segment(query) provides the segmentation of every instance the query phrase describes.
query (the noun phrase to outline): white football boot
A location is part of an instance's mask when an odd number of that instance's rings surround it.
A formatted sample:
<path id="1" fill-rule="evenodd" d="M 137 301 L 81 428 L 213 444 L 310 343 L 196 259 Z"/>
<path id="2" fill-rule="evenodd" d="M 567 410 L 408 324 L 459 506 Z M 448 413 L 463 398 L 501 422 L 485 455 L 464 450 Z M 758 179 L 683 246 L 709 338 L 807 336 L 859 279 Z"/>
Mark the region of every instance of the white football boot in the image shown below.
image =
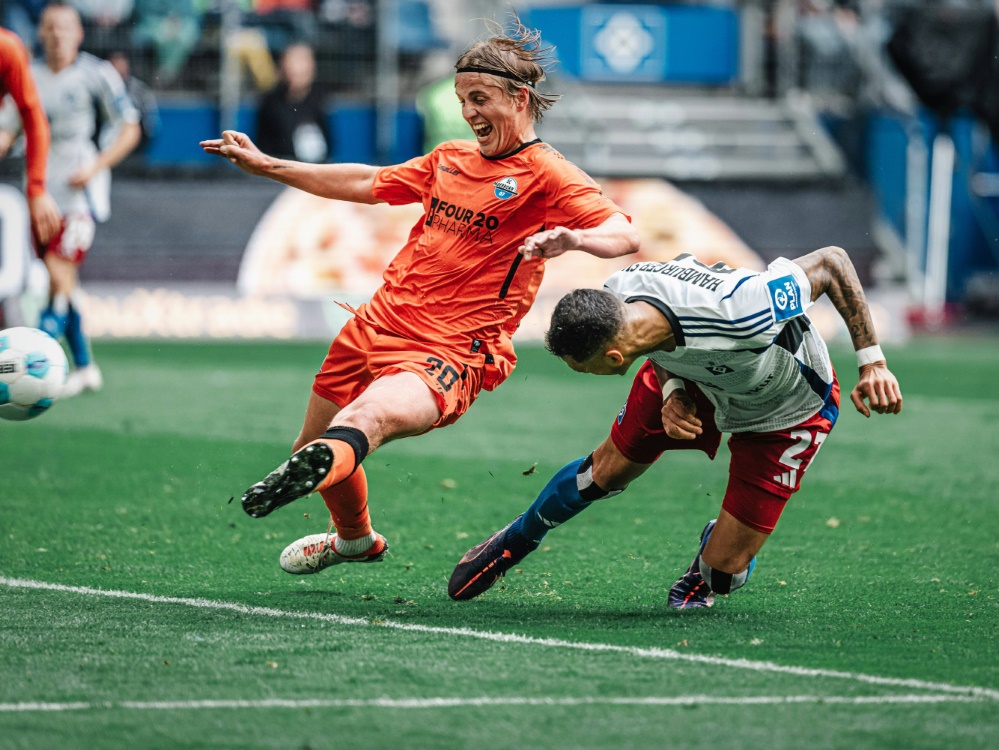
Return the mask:
<path id="1" fill-rule="evenodd" d="M 335 550 L 336 535 L 327 535 L 325 532 L 306 536 L 287 546 L 281 554 L 279 562 L 282 569 L 291 574 L 301 575 L 317 573 L 332 565 L 343 563 L 369 562 L 378 562 L 384 559 L 388 550 L 388 543 L 382 536 L 376 533 L 376 543 L 371 546 L 378 549 L 379 541 L 382 546 L 376 552 L 354 556 L 344 556 Z"/>
<path id="2" fill-rule="evenodd" d="M 61 398 L 73 397 L 87 391 L 96 392 L 101 390 L 103 386 L 103 379 L 101 371 L 95 363 L 74 370 L 70 372 L 60 395 Z"/>

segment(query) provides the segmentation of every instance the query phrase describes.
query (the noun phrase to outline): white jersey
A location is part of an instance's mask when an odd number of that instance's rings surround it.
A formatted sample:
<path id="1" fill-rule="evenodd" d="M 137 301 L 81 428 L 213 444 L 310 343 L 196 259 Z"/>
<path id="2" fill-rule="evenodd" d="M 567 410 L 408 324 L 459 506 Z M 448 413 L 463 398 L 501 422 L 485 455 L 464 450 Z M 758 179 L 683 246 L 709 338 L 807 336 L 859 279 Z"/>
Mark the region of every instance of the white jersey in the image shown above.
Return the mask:
<path id="1" fill-rule="evenodd" d="M 64 214 L 86 212 L 92 213 L 98 221 L 106 220 L 110 211 L 110 170 L 105 170 L 95 175 L 84 191 L 69 187 L 68 179 L 82 166 L 93 161 L 99 151 L 94 143 L 98 118 L 108 127 L 119 128 L 124 122 L 139 122 L 139 115 L 128 96 L 123 81 L 111 64 L 87 53 L 80 52 L 73 64 L 55 73 L 41 60 L 33 61 L 31 68 L 50 125 L 51 137 L 47 177 L 48 189 Z"/>
<path id="2" fill-rule="evenodd" d="M 667 262 L 640 262 L 615 273 L 605 282 L 605 289 L 626 302 L 642 301 L 657 307 L 668 320 L 675 334 L 676 348 L 673 352 L 658 351 L 648 354 L 649 359 L 676 376 L 695 382 L 716 407 L 715 422 L 720 430 L 730 432 L 762 432 L 786 429 L 820 412 L 832 389 L 833 371 L 826 346 L 804 312 L 811 306 L 811 287 L 803 268 L 782 257 L 771 263 L 765 272 L 729 268 L 722 263 L 706 266 L 687 253 Z"/>

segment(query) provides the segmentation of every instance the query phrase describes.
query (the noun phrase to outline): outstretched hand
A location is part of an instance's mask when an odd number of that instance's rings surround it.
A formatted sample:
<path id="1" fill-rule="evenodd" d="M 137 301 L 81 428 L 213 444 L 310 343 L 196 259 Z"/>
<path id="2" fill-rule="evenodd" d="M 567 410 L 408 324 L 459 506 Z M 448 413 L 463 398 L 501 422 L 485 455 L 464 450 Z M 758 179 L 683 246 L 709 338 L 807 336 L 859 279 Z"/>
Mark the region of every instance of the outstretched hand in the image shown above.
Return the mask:
<path id="1" fill-rule="evenodd" d="M 207 154 L 222 156 L 241 169 L 251 174 L 260 175 L 264 173 L 271 162 L 271 158 L 261 152 L 247 135 L 237 131 L 227 130 L 222 132 L 222 138 L 202 141 L 200 145 Z"/>
<path id="2" fill-rule="evenodd" d="M 690 396 L 682 388 L 672 391 L 664 403 L 661 410 L 663 426 L 668 437 L 683 440 L 694 440 L 703 433 L 701 420 L 696 417 L 696 405 Z"/>
<path id="3" fill-rule="evenodd" d="M 858 383 L 853 390 L 850 397 L 856 408 L 860 413 L 869 418 L 872 410 L 880 414 L 898 414 L 902 409 L 902 398 L 898 382 L 884 362 L 877 362 L 864 365 L 860 368 L 860 377 Z M 869 402 L 870 408 L 865 404 L 865 400 Z"/>
<path id="4" fill-rule="evenodd" d="M 568 251 L 579 248 L 581 244 L 579 232 L 563 226 L 559 226 L 552 229 L 539 232 L 527 238 L 517 251 L 527 258 L 535 257 L 548 259 L 556 257 Z"/>

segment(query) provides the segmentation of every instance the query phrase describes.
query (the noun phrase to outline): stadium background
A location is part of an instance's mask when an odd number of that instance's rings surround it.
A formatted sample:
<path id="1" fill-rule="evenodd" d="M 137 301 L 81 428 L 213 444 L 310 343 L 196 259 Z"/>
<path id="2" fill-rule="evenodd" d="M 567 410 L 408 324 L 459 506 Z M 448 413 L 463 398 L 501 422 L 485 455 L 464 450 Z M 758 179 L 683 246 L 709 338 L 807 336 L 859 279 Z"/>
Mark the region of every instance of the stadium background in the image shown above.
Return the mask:
<path id="1" fill-rule="evenodd" d="M 292 581 L 273 564 L 286 540 L 325 529 L 323 506 L 314 498 L 259 523 L 226 499 L 285 455 L 325 343 L 342 320 L 330 300 L 364 297 L 399 230 L 413 216 L 322 205 L 201 155 L 196 142 L 234 124 L 251 131 L 259 92 L 249 72 L 223 51 L 254 18 L 238 3 L 209 3 L 188 61 L 176 81 L 156 81 L 153 52 L 133 44 L 140 1 L 92 2 L 121 21 L 88 21 L 85 48 L 101 56 L 124 46 L 158 99 L 162 128 L 145 150 L 115 171 L 110 222 L 101 226 L 83 274 L 88 317 L 107 387 L 60 404 L 40 419 L 0 428 L 0 747 L 557 747 L 986 748 L 997 743 L 996 440 L 996 159 L 990 131 L 996 37 L 993 2 L 853 2 L 523 3 L 513 6 L 561 50 L 550 88 L 563 94 L 538 133 L 632 204 L 650 253 L 691 250 L 750 265 L 836 243 L 850 251 L 870 295 L 907 403 L 898 420 L 864 420 L 850 409 L 764 552 L 753 584 L 708 612 L 676 614 L 663 604 L 664 588 L 689 561 L 698 533 L 724 490 L 724 455 L 713 465 L 689 455 L 661 462 L 613 505 L 595 507 L 486 595 L 462 608 L 447 600 L 443 582 L 464 550 L 521 509 L 564 461 L 589 451 L 619 407 L 628 382 L 575 376 L 528 340 L 515 376 L 451 429 L 391 445 L 368 460 L 373 513 L 394 547 L 386 565 Z M 463 45 L 509 11 L 508 3 L 324 0 L 311 15 L 337 160 L 389 163 L 419 153 L 441 122 L 420 116 L 418 92 L 444 78 Z M 610 268 L 561 259 L 550 264 L 544 293 L 521 339 L 538 337 L 547 308 L 563 286 L 597 282 Z M 13 192 L 2 195 L 4 272 L 28 251 L 18 240 L 17 157 L 0 162 Z M 908 60 L 922 99 L 900 74 L 886 45 L 903 28 L 928 61 Z M 843 383 L 855 365 L 841 324 L 819 309 Z M 36 266 L 16 309 L 30 319 L 45 286 Z"/>
<path id="2" fill-rule="evenodd" d="M 634 3 L 524 2 L 516 9 L 560 51 L 548 88 L 564 95 L 538 132 L 596 178 L 617 181 L 615 192 L 646 228 L 642 244 L 654 258 L 692 250 L 751 265 L 833 244 L 847 248 L 873 298 L 886 340 L 904 340 L 916 328 L 993 318 L 999 308 L 995 278 L 999 246 L 996 154 L 988 133 L 995 79 L 993 1 L 943 3 L 908 0 L 748 0 L 744 2 Z M 284 195 L 281 187 L 246 175 L 201 153 L 196 142 L 230 126 L 254 133 L 254 113 L 261 91 L 245 60 L 263 53 L 274 59 L 288 42 L 305 37 L 317 50 L 317 85 L 326 97 L 334 160 L 389 164 L 416 155 L 440 138 L 465 135 L 447 83 L 456 54 L 485 28 L 482 18 L 503 19 L 511 8 L 505 3 L 348 0 L 313 1 L 310 11 L 257 14 L 246 1 L 174 2 L 174 12 L 196 14 L 200 32 L 177 78 L 158 78 L 155 52 L 138 33 L 146 3 L 81 1 L 87 29 L 84 48 L 100 56 L 126 49 L 135 76 L 150 86 L 159 105 L 160 127 L 144 149 L 115 171 L 111 221 L 100 227 L 94 252 L 82 272 L 93 336 L 326 337 L 344 321 L 330 298 L 362 299 L 370 292 L 411 215 L 349 207 L 328 209 Z M 550 265 L 540 303 L 521 336 L 537 338 L 550 304 L 567 286 L 598 283 L 606 268 L 582 269 L 570 261 Z M 916 75 L 935 60 L 960 58 L 925 78 L 931 94 L 924 103 L 898 71 L 889 41 L 904 52 L 911 37 L 926 53 L 907 65 Z M 22 301 L 29 319 L 45 286 L 36 269 L 32 291 Z M 954 146 L 951 162 L 931 157 L 945 139 Z M 286 224 L 297 210 L 312 218 L 294 233 Z M 3 161 L 7 181 L 17 185 L 18 161 Z M 833 337 L 844 334 L 833 318 L 823 331 Z M 959 93 L 942 101 L 940 87 Z M 395 230 L 375 236 L 387 221 Z"/>

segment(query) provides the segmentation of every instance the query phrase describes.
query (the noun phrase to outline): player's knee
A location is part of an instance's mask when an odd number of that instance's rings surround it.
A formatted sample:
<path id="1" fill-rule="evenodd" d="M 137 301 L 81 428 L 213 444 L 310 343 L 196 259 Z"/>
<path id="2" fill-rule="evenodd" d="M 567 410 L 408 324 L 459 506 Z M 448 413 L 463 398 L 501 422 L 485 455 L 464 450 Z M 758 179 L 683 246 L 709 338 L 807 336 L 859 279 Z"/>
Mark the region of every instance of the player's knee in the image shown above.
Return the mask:
<path id="1" fill-rule="evenodd" d="M 422 434 L 431 428 L 442 416 L 441 408 L 433 393 L 418 376 L 409 371 L 377 379 L 370 388 L 340 411 L 338 423 L 354 427 L 364 432 L 371 444 L 372 451 L 382 444 L 398 438 Z M 392 381 L 392 387 L 387 386 Z"/>
<path id="2" fill-rule="evenodd" d="M 718 594 L 728 594 L 742 587 L 747 581 L 752 569 L 752 565 L 746 567 L 742 572 L 733 574 L 712 568 L 699 555 L 698 559 L 699 569 L 702 577 L 712 591 Z"/>
<path id="3" fill-rule="evenodd" d="M 577 472 L 576 482 L 579 493 L 583 499 L 591 502 L 597 500 L 612 497 L 623 492 L 626 486 L 618 489 L 606 489 L 602 486 L 603 480 L 599 484 L 594 478 L 594 466 L 593 455 L 592 453 L 584 459 Z"/>

